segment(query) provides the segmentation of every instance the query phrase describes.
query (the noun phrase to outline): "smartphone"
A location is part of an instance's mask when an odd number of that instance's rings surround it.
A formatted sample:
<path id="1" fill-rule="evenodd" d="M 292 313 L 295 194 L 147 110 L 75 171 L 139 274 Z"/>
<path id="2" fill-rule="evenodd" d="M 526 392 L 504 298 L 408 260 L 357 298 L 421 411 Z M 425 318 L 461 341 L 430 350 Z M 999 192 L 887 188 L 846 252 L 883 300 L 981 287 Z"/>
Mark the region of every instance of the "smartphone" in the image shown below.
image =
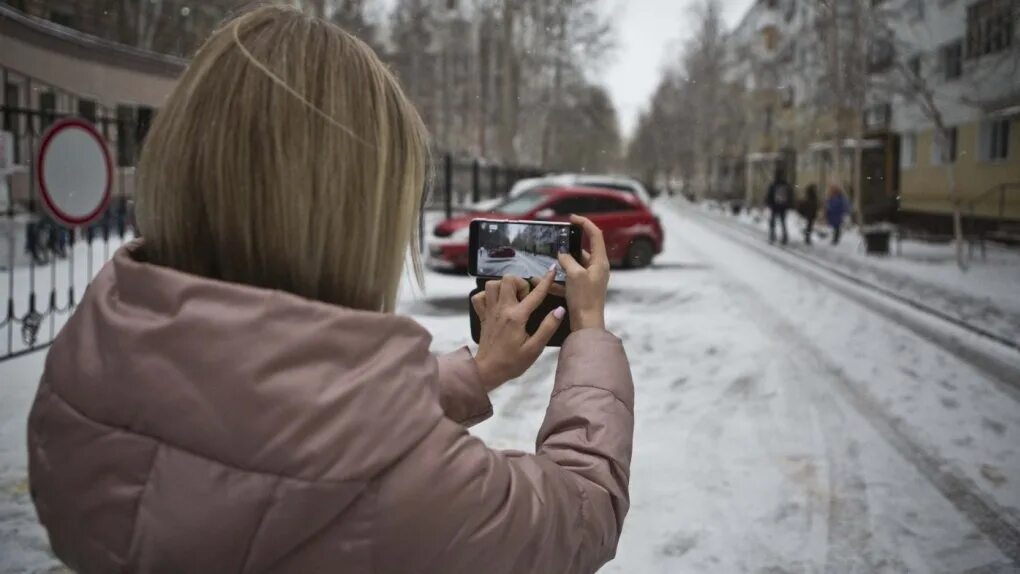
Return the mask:
<path id="1" fill-rule="evenodd" d="M 469 250 L 469 274 L 479 278 L 499 278 L 505 275 L 513 275 L 524 278 L 543 277 L 552 265 L 556 265 L 556 282 L 566 282 L 565 271 L 558 265 L 558 254 L 569 253 L 577 260 L 581 260 L 582 229 L 570 223 L 476 219 L 470 223 Z"/>

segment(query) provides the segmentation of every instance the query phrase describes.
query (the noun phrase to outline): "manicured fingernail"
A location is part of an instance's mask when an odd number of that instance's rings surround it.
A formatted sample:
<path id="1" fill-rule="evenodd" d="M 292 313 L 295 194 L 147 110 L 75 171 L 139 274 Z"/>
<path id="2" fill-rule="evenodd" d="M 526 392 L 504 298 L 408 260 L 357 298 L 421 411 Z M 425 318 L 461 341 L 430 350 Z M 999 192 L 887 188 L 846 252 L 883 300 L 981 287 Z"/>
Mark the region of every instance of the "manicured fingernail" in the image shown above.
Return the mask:
<path id="1" fill-rule="evenodd" d="M 552 264 L 551 264 L 548 271 L 551 272 L 552 272 L 556 271 L 557 267 L 557 265 L 558 264 L 554 263 Z"/>
<path id="2" fill-rule="evenodd" d="M 556 308 L 553 313 L 556 319 L 561 319 L 565 316 L 566 310 L 561 306 L 557 308 Z"/>

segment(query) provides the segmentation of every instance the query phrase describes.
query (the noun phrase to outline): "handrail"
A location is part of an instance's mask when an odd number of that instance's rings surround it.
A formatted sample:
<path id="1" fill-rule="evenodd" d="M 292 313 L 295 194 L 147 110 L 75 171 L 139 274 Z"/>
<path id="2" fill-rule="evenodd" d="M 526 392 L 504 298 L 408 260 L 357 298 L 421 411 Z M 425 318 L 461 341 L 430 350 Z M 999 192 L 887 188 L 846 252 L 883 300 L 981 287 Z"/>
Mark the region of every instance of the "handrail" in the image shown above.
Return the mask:
<path id="1" fill-rule="evenodd" d="M 971 217 L 976 217 L 976 209 L 977 205 L 987 202 L 990 198 L 998 197 L 999 202 L 999 206 L 997 219 L 1000 221 L 1005 219 L 1005 201 L 1007 193 L 1013 191 L 1020 192 L 1020 182 L 1004 182 L 996 185 L 968 201 L 969 209 Z"/>

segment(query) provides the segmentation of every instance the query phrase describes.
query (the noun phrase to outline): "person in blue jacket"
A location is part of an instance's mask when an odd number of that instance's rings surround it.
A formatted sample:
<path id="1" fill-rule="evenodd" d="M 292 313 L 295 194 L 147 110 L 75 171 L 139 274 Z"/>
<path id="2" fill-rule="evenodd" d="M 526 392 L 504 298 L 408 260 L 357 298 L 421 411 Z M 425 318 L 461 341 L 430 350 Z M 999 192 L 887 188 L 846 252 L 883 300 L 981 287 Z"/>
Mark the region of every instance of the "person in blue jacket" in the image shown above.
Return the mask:
<path id="1" fill-rule="evenodd" d="M 838 185 L 830 186 L 825 210 L 828 223 L 833 229 L 833 239 L 832 244 L 837 245 L 840 239 L 842 223 L 849 210 L 849 202 L 846 195 Z"/>

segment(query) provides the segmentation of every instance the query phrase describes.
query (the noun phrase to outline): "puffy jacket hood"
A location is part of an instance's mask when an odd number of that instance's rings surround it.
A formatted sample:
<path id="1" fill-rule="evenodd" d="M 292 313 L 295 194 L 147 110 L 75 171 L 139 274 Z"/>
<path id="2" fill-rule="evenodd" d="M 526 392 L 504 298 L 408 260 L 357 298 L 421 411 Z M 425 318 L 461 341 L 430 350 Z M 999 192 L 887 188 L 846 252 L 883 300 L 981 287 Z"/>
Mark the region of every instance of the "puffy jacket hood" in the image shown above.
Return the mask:
<path id="1" fill-rule="evenodd" d="M 355 480 L 371 478 L 418 442 L 442 416 L 435 389 L 423 386 L 423 381 L 434 381 L 435 362 L 428 360 L 431 336 L 413 320 L 393 315 L 352 310 L 315 302 L 288 294 L 197 277 L 141 261 L 145 248 L 137 242 L 120 251 L 95 279 L 68 329 L 74 331 L 74 341 L 57 341 L 48 359 L 45 378 L 59 395 L 94 420 L 155 438 L 192 453 L 238 468 L 311 480 Z"/>

